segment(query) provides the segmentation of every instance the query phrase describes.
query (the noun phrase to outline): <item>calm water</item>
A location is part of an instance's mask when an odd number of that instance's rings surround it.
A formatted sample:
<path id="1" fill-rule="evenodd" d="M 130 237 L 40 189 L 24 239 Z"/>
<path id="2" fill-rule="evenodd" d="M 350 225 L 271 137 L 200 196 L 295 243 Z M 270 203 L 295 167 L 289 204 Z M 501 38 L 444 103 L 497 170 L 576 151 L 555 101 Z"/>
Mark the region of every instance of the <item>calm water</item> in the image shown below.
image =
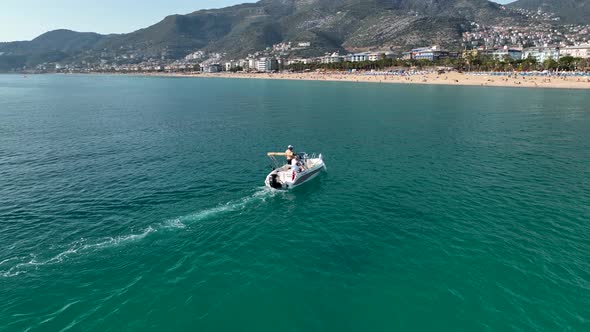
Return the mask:
<path id="1" fill-rule="evenodd" d="M 78 76 L 0 76 L 0 331 L 122 331 L 411 331 L 589 331 L 590 323 L 590 92 L 580 91 L 243 80 Z M 265 191 L 261 184 L 269 169 L 264 153 L 284 149 L 290 143 L 299 151 L 323 152 L 329 172 L 288 194 Z"/>

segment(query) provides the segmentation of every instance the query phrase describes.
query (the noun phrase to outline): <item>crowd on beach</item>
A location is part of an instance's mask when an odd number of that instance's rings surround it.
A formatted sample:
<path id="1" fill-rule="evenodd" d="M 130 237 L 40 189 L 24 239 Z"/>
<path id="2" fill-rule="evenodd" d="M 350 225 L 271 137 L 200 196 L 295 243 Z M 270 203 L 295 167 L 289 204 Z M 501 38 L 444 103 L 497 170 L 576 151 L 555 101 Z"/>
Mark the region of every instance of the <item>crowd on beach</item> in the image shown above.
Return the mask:
<path id="1" fill-rule="evenodd" d="M 447 73 L 458 73 L 473 76 L 483 76 L 526 77 L 550 77 L 554 78 L 571 77 L 590 77 L 590 71 L 535 71 L 521 72 L 509 71 L 503 72 L 499 71 L 495 72 L 459 72 L 452 70 L 448 71 L 442 70 L 392 70 L 388 71 L 323 71 L 311 72 L 312 75 L 317 76 L 356 76 L 360 75 L 367 76 L 398 76 L 402 77 L 411 76 L 420 76 L 436 74 L 439 75 Z M 282 74 L 305 76 L 309 76 L 311 73 L 284 72 Z"/>
<path id="2" fill-rule="evenodd" d="M 473 72 L 467 73 L 468 75 L 481 76 L 510 76 L 533 77 L 590 77 L 590 72 L 586 71 L 564 71 L 560 72 L 556 71 L 531 71 L 529 72 Z"/>
<path id="3" fill-rule="evenodd" d="M 214 77 L 248 78 L 267 79 L 304 80 L 380 83 L 423 84 L 448 85 L 497 86 L 559 88 L 590 89 L 590 72 L 460 72 L 453 70 L 442 70 L 438 69 L 421 70 L 410 70 L 370 71 L 323 71 L 291 72 L 263 73 L 227 73 L 197 74 L 197 76 Z"/>
<path id="4" fill-rule="evenodd" d="M 474 76 L 502 76 L 541 77 L 590 77 L 590 72 L 586 71 L 564 71 L 560 72 L 554 71 L 540 71 L 518 72 L 499 72 L 466 72 L 463 74 Z M 415 76 L 445 73 L 447 71 L 441 70 L 394 70 L 390 71 L 366 71 L 361 73 L 364 75 L 381 75 L 404 76 Z M 349 74 L 356 74 L 353 72 L 346 72 Z M 452 73 L 456 71 L 448 71 Z"/>

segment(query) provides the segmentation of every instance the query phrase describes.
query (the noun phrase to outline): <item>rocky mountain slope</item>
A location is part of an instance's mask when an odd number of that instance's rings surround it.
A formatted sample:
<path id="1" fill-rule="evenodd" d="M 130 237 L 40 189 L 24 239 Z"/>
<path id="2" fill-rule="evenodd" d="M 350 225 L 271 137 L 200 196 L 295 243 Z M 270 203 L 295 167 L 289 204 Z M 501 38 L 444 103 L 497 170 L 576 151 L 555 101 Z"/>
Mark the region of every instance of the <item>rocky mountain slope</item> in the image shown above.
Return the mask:
<path id="1" fill-rule="evenodd" d="M 470 22 L 474 21 L 485 24 L 511 24 L 527 22 L 525 17 L 507 10 L 495 3 L 485 0 L 261 0 L 256 3 L 238 5 L 220 9 L 196 11 L 190 14 L 169 16 L 160 22 L 149 27 L 127 34 L 105 36 L 92 33 L 79 33 L 63 30 L 49 32 L 29 42 L 1 43 L 0 48 L 0 70 L 19 65 L 33 66 L 38 63 L 53 61 L 71 61 L 83 59 L 90 62 L 99 60 L 102 54 L 131 50 L 146 58 L 158 58 L 177 59 L 197 50 L 223 52 L 234 57 L 243 56 L 282 41 L 310 41 L 313 47 L 305 51 L 311 54 L 321 54 L 325 52 L 365 50 L 379 48 L 403 49 L 415 46 L 435 44 L 456 48 L 460 47 L 461 33 L 469 28 Z"/>

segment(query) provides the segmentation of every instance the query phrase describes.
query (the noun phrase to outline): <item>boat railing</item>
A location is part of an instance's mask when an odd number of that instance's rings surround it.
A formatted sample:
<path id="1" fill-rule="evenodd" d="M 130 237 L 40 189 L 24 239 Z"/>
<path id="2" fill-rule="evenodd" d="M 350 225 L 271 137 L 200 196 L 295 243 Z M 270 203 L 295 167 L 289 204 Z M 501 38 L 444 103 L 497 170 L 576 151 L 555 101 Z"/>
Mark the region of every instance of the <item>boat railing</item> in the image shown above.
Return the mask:
<path id="1" fill-rule="evenodd" d="M 269 161 L 270 161 L 270 165 L 273 170 L 277 169 L 281 167 L 279 161 L 274 157 L 276 156 L 268 155 Z"/>
<path id="2" fill-rule="evenodd" d="M 318 158 L 317 154 L 315 153 L 309 154 L 305 152 L 300 152 L 302 153 L 298 153 L 298 154 L 302 160 L 309 159 L 313 159 Z"/>

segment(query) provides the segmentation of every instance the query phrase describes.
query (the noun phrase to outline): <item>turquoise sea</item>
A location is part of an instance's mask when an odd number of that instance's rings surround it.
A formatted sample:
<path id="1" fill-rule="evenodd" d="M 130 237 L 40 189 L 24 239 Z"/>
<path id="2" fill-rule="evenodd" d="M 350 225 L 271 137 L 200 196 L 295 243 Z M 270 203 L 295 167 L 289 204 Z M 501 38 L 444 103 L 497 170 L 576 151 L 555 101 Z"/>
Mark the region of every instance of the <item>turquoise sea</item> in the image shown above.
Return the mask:
<path id="1" fill-rule="evenodd" d="M 0 331 L 590 331 L 590 93 L 586 91 L 255 80 L 55 75 L 36 76 L 0 75 Z M 329 171 L 292 192 L 275 192 L 263 189 L 263 179 L 270 169 L 265 152 L 283 150 L 292 143 L 297 151 L 322 152 Z"/>

